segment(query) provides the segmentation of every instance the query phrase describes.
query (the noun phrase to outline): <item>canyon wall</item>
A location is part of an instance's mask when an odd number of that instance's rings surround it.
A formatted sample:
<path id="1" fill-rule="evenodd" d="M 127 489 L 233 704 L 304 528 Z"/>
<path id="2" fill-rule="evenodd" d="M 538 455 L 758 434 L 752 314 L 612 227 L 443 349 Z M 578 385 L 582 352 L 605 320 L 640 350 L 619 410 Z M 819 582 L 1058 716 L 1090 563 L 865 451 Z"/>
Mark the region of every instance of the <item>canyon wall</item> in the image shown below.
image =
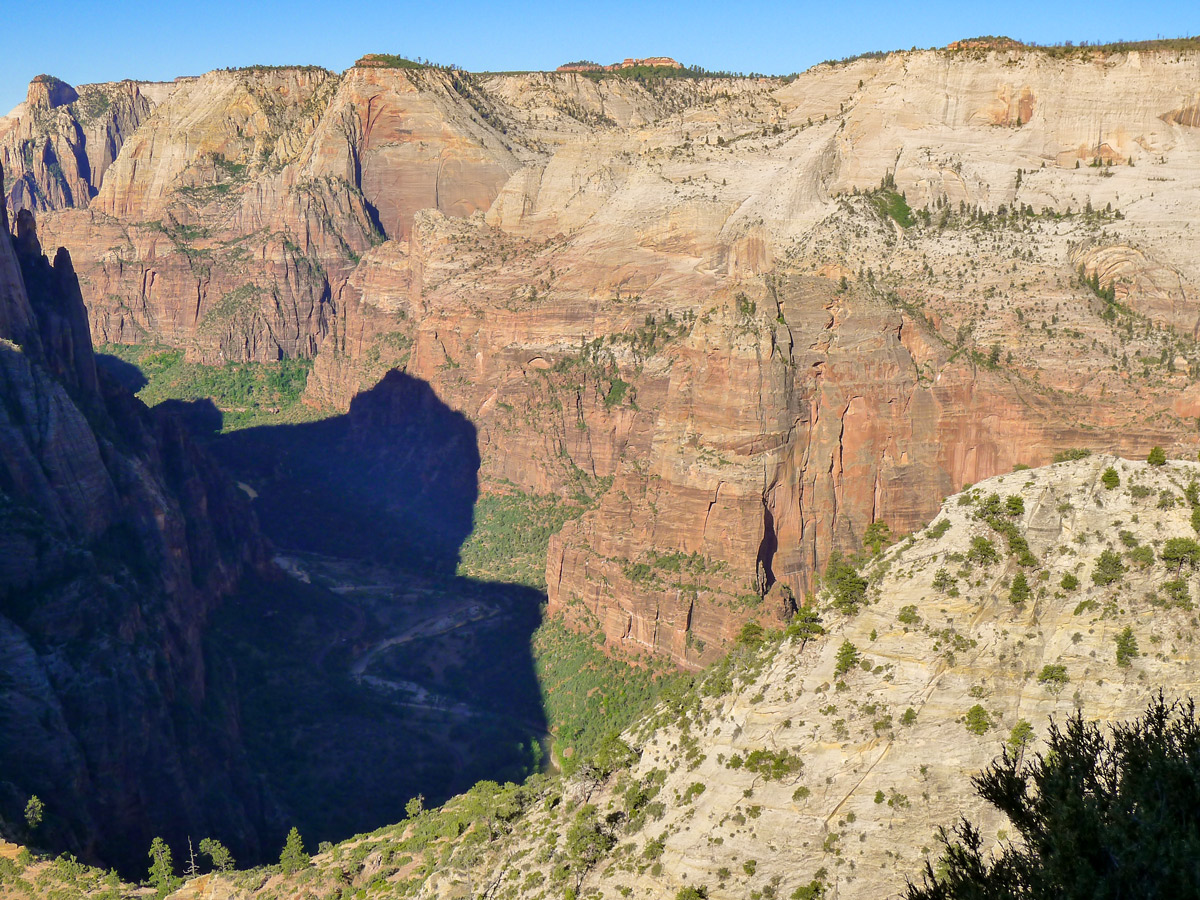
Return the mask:
<path id="1" fill-rule="evenodd" d="M 560 72 L 486 76 L 436 69 L 393 68 L 369 56 L 341 76 L 311 68 L 221 71 L 163 86 L 126 84 L 71 90 L 34 83 L 24 113 L 0 123 L 0 158 L 20 161 L 32 135 L 56 153 L 92 91 L 108 91 L 114 159 L 77 177 L 17 162 L 23 190 L 8 192 L 10 208 L 44 207 L 43 232 L 73 250 L 95 341 L 168 343 L 207 363 L 312 356 L 311 402 L 338 409 L 400 365 L 477 426 L 483 490 L 553 493 L 588 510 L 553 540 L 547 564 L 551 608 L 620 649 L 660 653 L 688 666 L 714 659 L 746 619 L 785 616 L 834 551 L 855 552 L 872 521 L 902 533 L 924 523 L 943 497 L 965 484 L 1081 446 L 1142 455 L 1154 444 L 1194 456 L 1200 403 L 1195 214 L 1200 207 L 1199 54 L 1171 49 L 1057 58 L 1033 49 L 910 52 L 814 68 L 794 79 L 666 79 L 646 83 Z"/>
<path id="2" fill-rule="evenodd" d="M 41 252 L 31 212 L 20 210 L 11 236 L 6 215 L 0 215 L 0 516 L 0 715 L 5 724 L 0 742 L 0 816 L 18 822 L 30 793 L 42 797 L 48 813 L 38 839 L 86 857 L 143 870 L 145 849 L 154 835 L 222 833 L 252 855 L 271 808 L 245 763 L 236 691 L 230 666 L 204 648 L 206 619 L 248 572 L 266 569 L 265 548 L 242 495 L 192 443 L 174 417 L 150 411 L 96 365 L 80 290 L 69 253 L 59 248 L 52 264 Z"/>

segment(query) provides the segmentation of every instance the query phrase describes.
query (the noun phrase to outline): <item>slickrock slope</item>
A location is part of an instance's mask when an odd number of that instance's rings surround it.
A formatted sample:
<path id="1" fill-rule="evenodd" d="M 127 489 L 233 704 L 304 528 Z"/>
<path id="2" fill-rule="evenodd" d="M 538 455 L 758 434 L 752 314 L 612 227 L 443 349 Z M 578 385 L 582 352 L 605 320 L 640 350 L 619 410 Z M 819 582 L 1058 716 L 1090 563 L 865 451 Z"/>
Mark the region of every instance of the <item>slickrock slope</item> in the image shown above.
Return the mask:
<path id="1" fill-rule="evenodd" d="M 395 365 L 422 379 L 478 427 L 484 486 L 576 497 L 594 508 L 555 539 L 547 564 L 550 603 L 580 627 L 599 628 L 611 647 L 664 654 L 687 666 L 714 659 L 748 615 L 789 609 L 770 589 L 777 581 L 802 593 L 834 549 L 857 550 L 865 526 L 880 519 L 900 533 L 926 521 L 940 499 L 962 485 L 1077 445 L 1141 456 L 1155 443 L 1194 457 L 1200 386 L 1194 221 L 1200 205 L 1200 131 L 1195 128 L 1200 52 L 1171 49 L 1058 57 L 1036 50 L 967 48 L 818 66 L 795 79 L 669 79 L 647 83 L 573 73 L 484 76 L 432 69 L 390 68 L 386 57 L 367 57 L 342 76 L 314 69 L 220 71 L 162 88 L 130 85 L 148 104 L 83 209 L 55 209 L 42 230 L 74 252 L 97 341 L 164 341 L 205 362 L 315 355 L 308 396 L 341 410 Z M 28 112 L 0 127 L 0 149 L 32 129 Z M 51 111 L 66 124 L 82 104 L 63 95 Z M 33 166 L 21 178 L 58 197 L 44 172 Z"/>
<path id="2" fill-rule="evenodd" d="M 259 873 L 195 882 L 182 897 L 286 896 L 305 889 L 318 897 L 334 883 L 408 897 L 505 896 L 673 897 L 684 886 L 706 889 L 711 898 L 788 895 L 816 880 L 842 899 L 894 897 L 940 851 L 934 831 L 964 815 L 982 823 L 986 842 L 1004 841 L 1009 826 L 974 795 L 969 779 L 1030 727 L 1024 754 L 1037 753 L 1053 715 L 1060 723 L 1075 709 L 1092 721 L 1127 720 L 1139 715 L 1160 684 L 1170 697 L 1195 693 L 1200 675 L 1194 605 L 1200 585 L 1196 569 L 1169 559 L 1173 539 L 1197 537 L 1190 520 L 1200 497 L 1200 464 L 1171 462 L 1161 468 L 1103 456 L 995 477 L 947 500 L 929 527 L 882 553 L 868 566 L 859 611 L 845 616 L 831 594 L 818 599 L 827 634 L 741 650 L 629 734 L 598 759 L 591 773 L 567 781 L 545 778 L 522 787 L 482 785 L 438 811 L 342 844 L 316 858 L 316 868 L 290 878 Z M 1111 466 L 1120 482 L 1110 489 L 1102 479 Z M 841 596 L 843 610 L 855 605 L 851 590 Z"/>
<path id="3" fill-rule="evenodd" d="M 195 835 L 219 823 L 254 852 L 266 805 L 244 761 L 237 701 L 227 664 L 207 654 L 203 642 L 207 617 L 247 572 L 266 565 L 263 542 L 240 493 L 191 442 L 175 418 L 149 410 L 96 368 L 79 286 L 68 253 L 60 248 L 52 265 L 41 252 L 31 213 L 20 211 L 15 238 L 0 214 L 0 560 L 0 790 L 0 818 L 18 822 L 31 792 L 42 797 L 48 812 L 38 840 L 93 858 L 142 867 L 147 843 L 156 834 Z"/>

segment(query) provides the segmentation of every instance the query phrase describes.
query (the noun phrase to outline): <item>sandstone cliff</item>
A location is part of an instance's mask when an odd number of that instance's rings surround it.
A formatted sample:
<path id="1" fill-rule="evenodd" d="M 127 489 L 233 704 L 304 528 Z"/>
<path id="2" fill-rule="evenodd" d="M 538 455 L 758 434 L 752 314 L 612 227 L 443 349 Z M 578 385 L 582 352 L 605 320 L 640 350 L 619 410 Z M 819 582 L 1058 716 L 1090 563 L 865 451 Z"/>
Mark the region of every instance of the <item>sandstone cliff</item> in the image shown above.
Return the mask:
<path id="1" fill-rule="evenodd" d="M 16 235 L 0 234 L 0 644 L 0 771 L 0 817 L 17 822 L 31 792 L 43 798 L 49 812 L 40 839 L 85 857 L 141 867 L 144 848 L 156 833 L 198 833 L 219 824 L 253 853 L 267 807 L 244 762 L 236 697 L 227 664 L 207 654 L 203 642 L 207 616 L 247 571 L 264 564 L 264 546 L 241 496 L 167 414 L 154 414 L 96 368 L 80 289 L 68 253 L 60 248 L 51 264 L 41 252 L 31 213 L 20 211 Z"/>
<path id="2" fill-rule="evenodd" d="M 581 627 L 599 627 L 612 647 L 663 653 L 688 666 L 714 659 L 776 581 L 803 593 L 833 550 L 856 551 L 865 526 L 879 519 L 898 532 L 918 526 L 954 488 L 1077 445 L 1141 455 L 1155 442 L 1194 456 L 1200 401 L 1196 263 L 1190 223 L 1200 198 L 1200 134 L 1194 126 L 1200 54 L 1170 49 L 1060 58 L 1032 49 L 966 47 L 819 66 L 794 79 L 669 79 L 645 83 L 564 73 L 483 76 L 364 62 L 340 76 L 314 69 L 220 71 L 159 89 L 101 178 L 87 208 L 55 209 L 41 228 L 73 251 L 97 341 L 164 341 L 205 362 L 315 355 L 309 397 L 340 409 L 399 365 L 477 425 L 483 480 L 595 505 L 551 546 L 547 575 L 551 604 Z M 30 95 L 68 125 L 80 102 Z M 33 165 L 21 171 L 49 197 L 53 186 Z M 5 127 L 25 135 L 36 118 L 28 112 Z"/>

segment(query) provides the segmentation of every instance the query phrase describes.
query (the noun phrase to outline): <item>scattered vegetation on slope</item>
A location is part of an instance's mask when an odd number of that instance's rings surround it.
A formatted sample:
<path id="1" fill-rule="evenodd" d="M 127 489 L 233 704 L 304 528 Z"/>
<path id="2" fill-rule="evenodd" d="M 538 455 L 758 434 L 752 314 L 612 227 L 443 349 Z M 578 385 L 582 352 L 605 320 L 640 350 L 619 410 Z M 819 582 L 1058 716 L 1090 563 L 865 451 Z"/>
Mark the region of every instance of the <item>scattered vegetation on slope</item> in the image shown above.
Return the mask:
<path id="1" fill-rule="evenodd" d="M 484 495 L 477 501 L 474 512 L 474 530 L 461 549 L 460 574 L 487 580 L 517 583 L 545 591 L 546 554 L 549 540 L 566 522 L 579 517 L 588 508 L 578 504 L 567 503 L 554 496 L 533 495 L 514 490 L 509 493 Z"/>
<path id="2" fill-rule="evenodd" d="M 328 412 L 305 404 L 301 401 L 312 362 L 306 359 L 282 360 L 276 363 L 230 363 L 218 366 L 187 362 L 183 351 L 155 345 L 114 345 L 99 346 L 98 353 L 115 357 L 135 367 L 146 381 L 136 394 L 150 407 L 169 400 L 194 401 L 211 399 L 222 416 L 222 431 L 231 431 L 252 426 L 309 421 L 326 417 Z"/>

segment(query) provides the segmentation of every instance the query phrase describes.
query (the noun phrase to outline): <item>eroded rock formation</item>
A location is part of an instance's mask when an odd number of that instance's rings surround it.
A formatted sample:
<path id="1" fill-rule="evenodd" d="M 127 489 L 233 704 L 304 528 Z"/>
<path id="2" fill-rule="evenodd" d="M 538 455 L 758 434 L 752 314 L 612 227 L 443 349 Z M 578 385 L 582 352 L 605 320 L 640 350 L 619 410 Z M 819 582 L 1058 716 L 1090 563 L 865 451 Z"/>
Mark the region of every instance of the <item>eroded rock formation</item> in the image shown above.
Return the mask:
<path id="1" fill-rule="evenodd" d="M 1200 54 L 1170 48 L 1067 58 L 1010 45 L 968 46 L 818 66 L 794 79 L 665 79 L 651 83 L 570 73 L 481 76 L 367 59 L 341 76 L 315 69 L 221 71 L 165 86 L 119 85 L 146 105 L 113 161 L 43 219 L 43 231 L 72 249 L 97 341 L 164 341 L 205 362 L 314 355 L 309 398 L 339 409 L 401 365 L 477 425 L 483 483 L 557 495 L 591 508 L 554 540 L 548 561 L 550 603 L 581 627 L 599 627 L 612 646 L 665 654 L 689 666 L 714 658 L 747 618 L 775 615 L 764 595 L 776 582 L 802 595 L 833 551 L 857 551 L 865 526 L 879 520 L 898 532 L 917 527 L 953 489 L 1076 445 L 1140 455 L 1156 442 L 1194 456 L 1200 399 L 1193 216 L 1200 203 L 1200 135 L 1193 126 Z M 80 99 L 53 108 L 56 132 L 27 110 L 0 127 L 0 152 L 17 161 L 27 133 L 55 148 L 92 88 L 80 88 Z M 48 197 L 67 194 L 34 163 L 19 175 Z M 9 194 L 12 207 L 32 206 L 31 193 Z"/>
<path id="2" fill-rule="evenodd" d="M 31 213 L 21 210 L 11 237 L 5 219 L 0 241 L 0 587 L 0 771 L 0 813 L 17 822 L 31 792 L 41 796 L 48 812 L 40 839 L 88 858 L 142 868 L 147 844 L 155 834 L 200 834 L 218 826 L 253 853 L 268 804 L 244 762 L 236 695 L 227 664 L 207 654 L 203 642 L 208 615 L 248 571 L 265 565 L 264 546 L 241 495 L 167 414 L 151 412 L 96 367 L 80 288 L 67 251 L 59 249 L 52 264 L 42 254 Z"/>

